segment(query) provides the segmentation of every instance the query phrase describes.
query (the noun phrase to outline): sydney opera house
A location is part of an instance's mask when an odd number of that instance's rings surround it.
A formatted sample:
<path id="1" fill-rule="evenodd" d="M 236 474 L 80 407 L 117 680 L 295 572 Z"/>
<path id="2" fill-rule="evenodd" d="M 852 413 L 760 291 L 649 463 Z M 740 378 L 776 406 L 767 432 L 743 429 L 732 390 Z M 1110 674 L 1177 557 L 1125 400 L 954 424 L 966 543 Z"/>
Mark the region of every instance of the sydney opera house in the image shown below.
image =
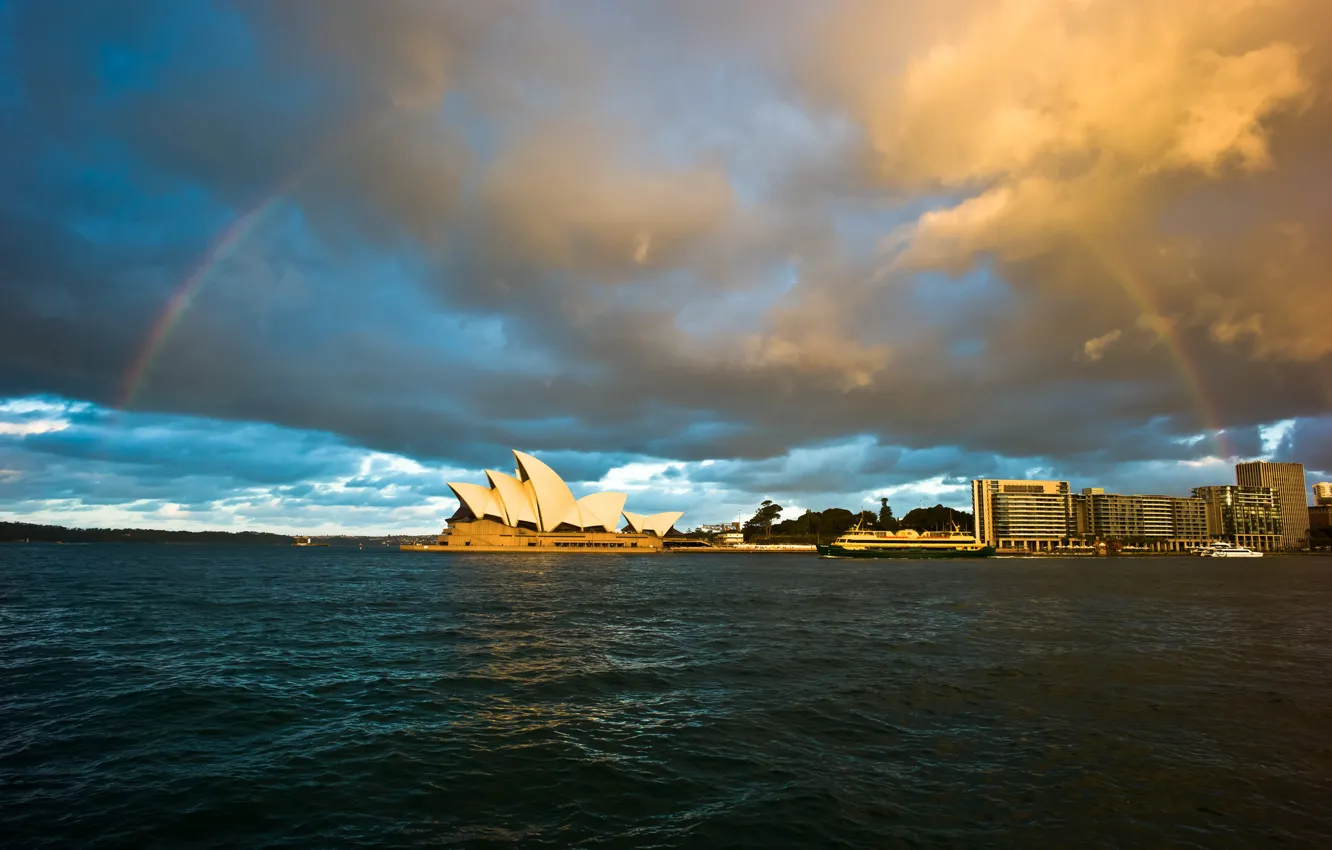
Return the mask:
<path id="1" fill-rule="evenodd" d="M 461 504 L 457 512 L 448 519 L 448 528 L 439 536 L 438 543 L 403 545 L 403 550 L 426 551 L 549 551 L 553 549 L 602 550 L 662 550 L 664 537 L 684 513 L 668 512 L 645 516 L 623 510 L 628 495 L 615 492 L 599 492 L 576 499 L 563 479 L 538 458 L 515 450 L 515 475 L 486 469 L 488 485 L 456 482 L 447 482 Z M 623 531 L 619 531 L 621 517 L 628 523 Z"/>

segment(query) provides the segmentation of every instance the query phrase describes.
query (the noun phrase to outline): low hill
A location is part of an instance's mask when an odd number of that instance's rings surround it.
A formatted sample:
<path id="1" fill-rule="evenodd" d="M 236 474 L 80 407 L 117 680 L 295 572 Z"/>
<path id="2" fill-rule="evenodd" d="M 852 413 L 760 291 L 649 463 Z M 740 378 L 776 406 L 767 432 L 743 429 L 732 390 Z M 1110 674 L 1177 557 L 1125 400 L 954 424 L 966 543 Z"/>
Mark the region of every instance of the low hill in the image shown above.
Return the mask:
<path id="1" fill-rule="evenodd" d="M 0 543 L 27 540 L 33 542 L 118 542 L 197 543 L 256 546 L 290 545 L 293 538 L 287 535 L 247 531 L 237 532 L 215 531 L 188 531 L 141 529 L 88 529 L 14 522 L 0 522 Z"/>

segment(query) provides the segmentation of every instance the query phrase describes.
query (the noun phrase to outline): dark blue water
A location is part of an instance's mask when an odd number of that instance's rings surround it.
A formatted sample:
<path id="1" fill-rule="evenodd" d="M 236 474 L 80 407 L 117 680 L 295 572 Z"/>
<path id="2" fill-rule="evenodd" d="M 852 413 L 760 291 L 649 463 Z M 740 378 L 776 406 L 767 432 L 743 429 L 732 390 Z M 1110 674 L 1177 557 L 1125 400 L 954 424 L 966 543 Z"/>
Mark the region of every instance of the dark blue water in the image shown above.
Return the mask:
<path id="1" fill-rule="evenodd" d="M 51 846 L 872 847 L 924 846 L 1171 847 L 1332 846 L 1332 559 L 1290 557 L 1240 563 L 1180 559 L 901 564 L 823 561 L 803 556 L 459 556 L 331 549 L 270 550 L 105 545 L 0 547 L 0 843 L 7 847 Z"/>

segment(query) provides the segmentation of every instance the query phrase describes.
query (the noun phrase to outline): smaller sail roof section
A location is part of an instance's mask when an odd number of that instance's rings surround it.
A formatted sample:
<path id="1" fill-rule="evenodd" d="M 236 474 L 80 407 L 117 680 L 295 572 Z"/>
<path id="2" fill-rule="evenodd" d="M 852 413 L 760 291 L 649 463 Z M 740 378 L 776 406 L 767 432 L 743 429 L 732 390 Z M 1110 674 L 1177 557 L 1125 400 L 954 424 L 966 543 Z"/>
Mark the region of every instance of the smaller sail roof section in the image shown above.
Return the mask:
<path id="1" fill-rule="evenodd" d="M 683 512 L 664 512 L 652 515 L 642 515 L 627 511 L 622 511 L 623 515 L 628 522 L 632 531 L 639 533 L 653 533 L 663 537 L 677 521 L 683 516 Z"/>
<path id="2" fill-rule="evenodd" d="M 684 512 L 663 512 L 647 517 L 645 524 L 648 530 L 656 533 L 660 536 L 665 536 L 669 531 L 682 516 Z"/>
<path id="3" fill-rule="evenodd" d="M 488 516 L 503 520 L 503 512 L 495 493 L 489 488 L 480 485 L 462 482 L 446 482 L 451 489 L 472 515 L 479 519 Z"/>
<path id="4" fill-rule="evenodd" d="M 499 500 L 504 511 L 506 524 L 516 526 L 521 522 L 528 522 L 537 525 L 536 511 L 532 501 L 530 492 L 518 478 L 493 470 L 486 470 L 487 477 L 498 496 Z"/>
<path id="5" fill-rule="evenodd" d="M 599 527 L 612 532 L 616 530 L 620 516 L 627 498 L 627 494 L 616 492 L 600 492 L 584 496 L 575 503 L 574 510 L 566 517 L 564 521 L 577 526 L 581 529 L 586 530 Z"/>
<path id="6" fill-rule="evenodd" d="M 636 533 L 642 533 L 642 527 L 645 516 L 625 510 L 622 510 L 622 514 L 627 522 L 630 530 Z"/>
<path id="7" fill-rule="evenodd" d="M 572 493 L 562 478 L 543 462 L 528 454 L 515 450 L 513 452 L 523 479 L 532 485 L 538 525 L 540 531 L 554 531 L 570 514 L 577 504 Z"/>

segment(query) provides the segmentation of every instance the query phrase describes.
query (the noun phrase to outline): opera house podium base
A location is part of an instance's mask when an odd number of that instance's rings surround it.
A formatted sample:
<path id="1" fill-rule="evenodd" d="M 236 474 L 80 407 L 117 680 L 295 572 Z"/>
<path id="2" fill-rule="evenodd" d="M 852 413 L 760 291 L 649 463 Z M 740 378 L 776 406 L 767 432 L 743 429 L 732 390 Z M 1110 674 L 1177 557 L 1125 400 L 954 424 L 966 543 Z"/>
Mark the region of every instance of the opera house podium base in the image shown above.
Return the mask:
<path id="1" fill-rule="evenodd" d="M 402 544 L 400 551 L 428 552 L 519 553 L 585 552 L 633 554 L 660 553 L 663 549 L 663 539 L 653 534 L 626 532 L 622 533 L 599 531 L 537 531 L 529 528 L 509 526 L 489 519 L 450 519 L 450 528 L 433 544 Z"/>

